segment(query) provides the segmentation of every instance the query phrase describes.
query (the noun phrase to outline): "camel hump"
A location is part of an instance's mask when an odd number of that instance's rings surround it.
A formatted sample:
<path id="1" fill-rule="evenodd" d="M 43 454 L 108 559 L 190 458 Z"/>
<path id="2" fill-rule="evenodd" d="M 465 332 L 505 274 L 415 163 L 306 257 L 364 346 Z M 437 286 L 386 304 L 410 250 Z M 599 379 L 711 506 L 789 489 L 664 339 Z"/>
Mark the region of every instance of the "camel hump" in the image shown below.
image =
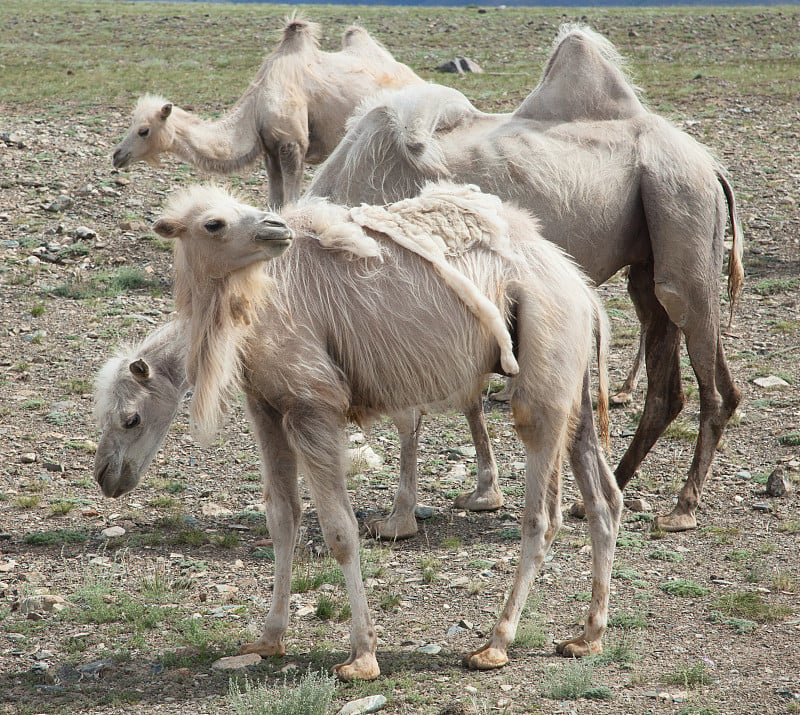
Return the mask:
<path id="1" fill-rule="evenodd" d="M 637 95 L 637 89 L 629 80 L 622 57 L 607 39 L 586 27 L 565 24 L 561 29 L 539 84 L 524 101 L 515 114 L 526 118 L 544 121 L 595 121 L 628 119 L 647 112 Z"/>
<path id="2" fill-rule="evenodd" d="M 295 13 L 288 17 L 283 28 L 281 40 L 278 50 L 285 49 L 292 50 L 299 46 L 316 45 L 318 41 L 319 33 L 319 26 L 315 23 L 309 21 L 300 15 Z"/>

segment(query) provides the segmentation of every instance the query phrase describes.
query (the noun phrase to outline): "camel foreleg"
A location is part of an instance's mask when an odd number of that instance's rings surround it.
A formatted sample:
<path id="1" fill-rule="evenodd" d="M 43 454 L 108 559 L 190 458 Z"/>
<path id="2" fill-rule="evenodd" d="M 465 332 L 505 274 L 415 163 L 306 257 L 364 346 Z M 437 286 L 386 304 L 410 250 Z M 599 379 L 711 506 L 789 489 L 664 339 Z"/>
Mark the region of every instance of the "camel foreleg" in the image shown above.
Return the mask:
<path id="1" fill-rule="evenodd" d="M 302 462 L 317 510 L 324 538 L 330 552 L 342 569 L 349 596 L 351 609 L 351 650 L 347 660 L 334 666 L 333 670 L 341 679 L 347 681 L 356 679 L 369 680 L 379 677 L 380 671 L 375 654 L 377 638 L 368 608 L 360 565 L 360 546 L 357 523 L 347 491 L 344 451 L 341 445 L 345 423 L 344 414 L 339 414 L 320 403 L 305 403 L 297 405 L 285 415 L 284 422 L 290 442 Z"/>
<path id="2" fill-rule="evenodd" d="M 263 656 L 285 655 L 283 638 L 289 623 L 289 609 L 292 574 L 292 564 L 301 513 L 301 506 L 298 490 L 296 457 L 289 445 L 281 425 L 281 416 L 267 406 L 248 398 L 248 412 L 262 456 L 262 473 L 268 530 L 274 546 L 275 564 L 273 595 L 264 630 L 260 638 L 241 647 L 240 653 L 257 653 Z"/>

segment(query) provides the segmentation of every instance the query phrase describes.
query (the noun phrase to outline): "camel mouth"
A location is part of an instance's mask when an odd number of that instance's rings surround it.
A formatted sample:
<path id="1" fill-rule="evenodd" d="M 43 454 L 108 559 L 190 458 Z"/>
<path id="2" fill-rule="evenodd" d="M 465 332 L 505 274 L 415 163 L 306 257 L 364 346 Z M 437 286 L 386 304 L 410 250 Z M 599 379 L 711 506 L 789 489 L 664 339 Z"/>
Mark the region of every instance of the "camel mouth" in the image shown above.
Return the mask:
<path id="1" fill-rule="evenodd" d="M 258 242 L 269 244 L 270 248 L 277 248 L 281 247 L 286 248 L 290 245 L 295 235 L 293 230 L 287 226 L 270 226 L 269 229 L 256 233 L 255 237 Z"/>
<path id="2" fill-rule="evenodd" d="M 112 163 L 114 167 L 118 169 L 123 168 L 129 163 L 130 159 L 130 154 L 127 152 L 123 153 L 118 150 L 113 153 L 112 159 Z"/>

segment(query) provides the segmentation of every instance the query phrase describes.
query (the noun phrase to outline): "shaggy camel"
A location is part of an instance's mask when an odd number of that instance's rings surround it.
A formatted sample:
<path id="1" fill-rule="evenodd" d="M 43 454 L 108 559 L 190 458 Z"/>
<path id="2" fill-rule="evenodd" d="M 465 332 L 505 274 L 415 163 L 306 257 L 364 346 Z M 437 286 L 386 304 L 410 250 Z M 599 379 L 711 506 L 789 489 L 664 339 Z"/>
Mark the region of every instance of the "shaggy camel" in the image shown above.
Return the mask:
<path id="1" fill-rule="evenodd" d="M 572 98 L 565 103 L 566 120 L 554 119 L 552 107 L 559 95 L 547 85 L 568 73 L 555 71 L 575 52 L 558 56 L 564 40 L 588 53 L 595 37 L 575 28 L 566 34 L 550 61 L 543 81 L 511 116 L 482 114 L 457 90 L 429 84 L 411 87 L 364 106 L 335 151 L 319 169 L 308 192 L 349 206 L 416 195 L 426 182 L 440 178 L 472 184 L 531 210 L 541 221 L 543 235 L 569 253 L 597 285 L 629 265 L 628 290 L 642 325 L 648 383 L 643 414 L 633 439 L 614 473 L 623 490 L 657 439 L 683 407 L 679 352 L 682 332 L 699 387 L 700 425 L 694 457 L 673 511 L 656 519 L 655 527 L 674 532 L 696 527 L 696 511 L 721 433 L 742 398 L 726 363 L 720 332 L 719 286 L 723 259 L 726 222 L 730 218 L 733 240 L 728 266 L 728 294 L 732 312 L 742 279 L 742 240 L 733 191 L 720 164 L 699 143 L 639 103 L 632 88 L 606 55 L 602 97 L 615 85 L 614 95 L 622 96 L 620 117 L 599 121 L 588 119 L 593 109 Z M 413 474 L 390 518 L 409 520 L 397 511 L 412 502 Z M 493 491 L 492 474 L 483 480 L 480 467 L 477 494 Z M 485 432 L 485 425 L 472 424 L 472 432 Z M 471 416 L 482 419 L 481 410 L 473 408 Z M 491 463 L 489 453 L 481 461 Z"/>
<path id="2" fill-rule="evenodd" d="M 157 165 L 161 154 L 171 153 L 185 161 L 213 173 L 230 174 L 249 168 L 262 156 L 269 179 L 270 203 L 276 209 L 299 198 L 303 174 L 303 161 L 316 165 L 327 157 L 343 136 L 346 121 L 361 100 L 382 90 L 397 88 L 422 81 L 410 68 L 398 62 L 362 28 L 352 27 L 345 32 L 342 50 L 333 54 L 318 49 L 317 28 L 313 23 L 294 18 L 287 22 L 278 48 L 267 57 L 250 86 L 228 113 L 218 120 L 204 120 L 157 96 L 145 95 L 138 100 L 129 131 L 113 152 L 113 165 L 119 169 L 141 159 Z"/>
<path id="3" fill-rule="evenodd" d="M 186 345 L 186 366 L 195 390 L 191 405 L 192 428 L 200 437 L 213 435 L 235 388 L 241 387 L 261 452 L 268 525 L 276 553 L 273 597 L 262 637 L 241 649 L 266 655 L 285 654 L 283 638 L 288 626 L 292 559 L 299 524 L 298 465 L 302 464 L 314 498 L 327 545 L 343 569 L 352 609 L 350 658 L 334 667 L 341 679 L 377 678 L 376 639 L 361 577 L 357 527 L 346 489 L 343 429 L 348 418 L 367 419 L 424 404 L 473 402 L 486 373 L 499 369 L 500 343 L 482 321 L 482 311 L 462 299 L 477 289 L 511 324 L 519 369 L 511 388 L 515 426 L 527 453 L 526 492 L 520 562 L 507 603 L 486 644 L 464 658 L 468 667 L 486 669 L 504 666 L 531 583 L 560 526 L 560 475 L 566 452 L 587 506 L 592 544 L 592 598 L 582 634 L 557 646 L 566 656 L 598 653 L 607 619 L 610 575 L 622 498 L 598 445 L 592 416 L 589 371 L 593 349 L 599 352 L 601 384 L 598 410 L 607 427 L 604 312 L 579 270 L 554 246 L 538 237 L 536 225 L 526 213 L 470 188 L 436 185 L 399 211 L 389 207 L 363 207 L 358 212 L 312 200 L 283 213 L 283 220 L 239 203 L 217 188 L 197 187 L 175 198 L 154 227 L 161 236 L 176 238 L 176 305 L 180 320 L 156 332 L 130 362 L 123 356 L 110 361 L 97 378 L 97 412 L 103 432 L 94 474 L 106 496 L 120 496 L 140 481 L 143 449 L 130 461 L 123 444 L 148 443 L 149 422 L 131 412 L 150 379 L 164 380 L 160 368 L 145 361 L 164 358 L 162 348 L 173 337 Z M 462 276 L 466 291 L 437 271 L 423 242 L 468 234 L 490 239 L 448 246 L 447 263 Z M 185 387 L 179 377 L 170 379 L 164 403 L 147 397 L 148 407 L 173 410 L 171 391 Z M 259 262 L 275 255 L 291 231 L 294 245 L 280 260 Z M 431 360 L 445 368 L 431 372 Z M 271 231 L 279 247 L 266 241 Z"/>

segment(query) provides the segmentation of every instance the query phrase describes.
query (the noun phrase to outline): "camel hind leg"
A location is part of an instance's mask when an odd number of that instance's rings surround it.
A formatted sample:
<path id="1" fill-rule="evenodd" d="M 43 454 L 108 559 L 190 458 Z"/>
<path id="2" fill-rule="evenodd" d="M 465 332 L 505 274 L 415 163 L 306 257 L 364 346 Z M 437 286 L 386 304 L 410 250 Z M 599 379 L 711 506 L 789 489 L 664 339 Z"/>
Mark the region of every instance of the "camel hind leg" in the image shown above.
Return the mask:
<path id="1" fill-rule="evenodd" d="M 651 265 L 632 265 L 629 272 L 628 290 L 641 321 L 645 345 L 645 358 L 647 373 L 647 388 L 643 413 L 631 442 L 615 470 L 615 475 L 619 488 L 624 490 L 637 469 L 652 447 L 667 427 L 681 411 L 685 400 L 681 384 L 680 367 L 680 332 L 656 298 Z"/>
<path id="2" fill-rule="evenodd" d="M 557 651 L 566 656 L 584 656 L 602 652 L 601 639 L 607 624 L 611 574 L 616 541 L 621 515 L 622 495 L 600 449 L 593 422 L 591 398 L 589 387 L 589 376 L 587 371 L 583 388 L 579 421 L 570 445 L 569 454 L 574 476 L 584 502 L 590 534 L 592 550 L 592 596 L 582 635 L 557 643 Z"/>
<path id="3" fill-rule="evenodd" d="M 512 404 L 517 433 L 524 444 L 527 458 L 525 508 L 522 521 L 522 540 L 520 557 L 512 588 L 502 612 L 485 645 L 464 657 L 464 663 L 468 668 L 485 670 L 503 666 L 508 662 L 507 649 L 515 637 L 520 617 L 533 581 L 561 525 L 560 492 L 562 446 L 567 437 L 568 423 L 568 411 L 560 411 L 553 404 L 546 406 L 525 400 L 521 390 L 516 390 Z"/>
<path id="4" fill-rule="evenodd" d="M 685 335 L 687 351 L 699 386 L 700 410 L 699 432 L 691 465 L 675 509 L 668 515 L 658 517 L 653 526 L 668 531 L 680 531 L 696 527 L 695 514 L 714 455 L 725 427 L 741 399 L 741 394 L 734 384 L 728 368 L 721 342 L 719 308 L 720 277 L 724 250 L 723 240 L 727 214 L 727 204 L 715 174 L 709 174 L 705 187 L 699 183 L 701 168 L 688 163 L 683 177 L 673 174 L 668 182 L 659 179 L 657 173 L 646 173 L 642 187 L 653 254 L 654 292 L 670 319 Z"/>
<path id="5" fill-rule="evenodd" d="M 483 410 L 482 400 L 479 396 L 463 409 L 470 429 L 473 442 L 476 449 L 477 481 L 476 488 L 472 491 L 459 494 L 454 501 L 454 507 L 458 509 L 467 509 L 473 511 L 491 511 L 499 509 L 504 504 L 504 497 L 498 485 L 498 469 L 489 437 Z"/>

